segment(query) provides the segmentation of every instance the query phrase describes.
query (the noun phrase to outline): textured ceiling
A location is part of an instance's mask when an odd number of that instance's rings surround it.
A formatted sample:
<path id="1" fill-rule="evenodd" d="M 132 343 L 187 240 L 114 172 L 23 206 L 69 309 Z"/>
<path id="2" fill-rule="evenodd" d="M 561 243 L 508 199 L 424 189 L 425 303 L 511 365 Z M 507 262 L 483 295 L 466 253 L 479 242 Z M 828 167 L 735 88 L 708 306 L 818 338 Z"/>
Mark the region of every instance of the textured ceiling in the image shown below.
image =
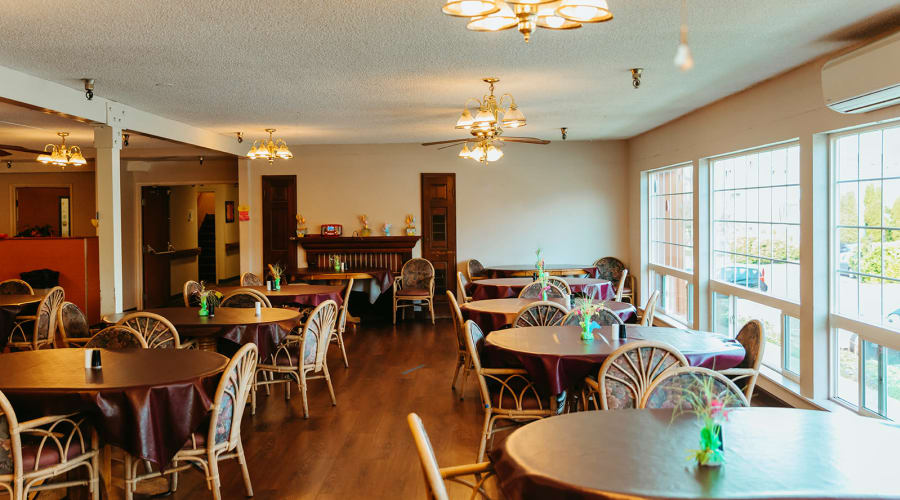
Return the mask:
<path id="1" fill-rule="evenodd" d="M 540 29 L 526 45 L 518 32 L 478 33 L 465 30 L 465 21 L 441 14 L 442 0 L 342 0 L 338 1 L 256 0 L 158 0 L 143 2 L 114 0 L 0 0 L 0 64 L 77 88 L 82 77 L 96 78 L 96 94 L 157 114 L 226 133 L 242 130 L 250 139 L 262 135 L 262 127 L 276 126 L 289 143 L 369 143 L 438 140 L 460 136 L 452 128 L 464 99 L 484 93 L 481 76 L 500 76 L 499 92 L 512 92 L 530 123 L 520 134 L 559 140 L 559 126 L 569 126 L 569 139 L 628 138 L 853 41 L 837 35 L 852 28 L 854 33 L 871 33 L 867 18 L 896 21 L 897 0 L 688 0 L 690 40 L 696 62 L 695 70 L 682 74 L 671 63 L 678 40 L 680 2 L 676 0 L 609 0 L 615 20 L 563 33 Z M 643 86 L 633 91 L 628 69 L 645 67 Z"/>

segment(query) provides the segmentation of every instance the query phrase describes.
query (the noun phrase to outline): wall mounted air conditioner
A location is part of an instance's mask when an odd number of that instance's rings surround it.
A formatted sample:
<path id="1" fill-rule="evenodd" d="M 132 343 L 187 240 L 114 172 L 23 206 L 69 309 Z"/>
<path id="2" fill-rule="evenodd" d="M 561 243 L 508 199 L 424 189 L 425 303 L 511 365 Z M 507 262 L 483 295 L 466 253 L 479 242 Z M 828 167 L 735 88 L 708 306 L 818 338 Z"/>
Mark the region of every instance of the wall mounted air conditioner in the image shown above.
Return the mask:
<path id="1" fill-rule="evenodd" d="M 822 69 L 822 88 L 826 105 L 833 110 L 842 113 L 859 113 L 871 111 L 900 103 L 900 32 L 899 32 L 826 62 Z"/>

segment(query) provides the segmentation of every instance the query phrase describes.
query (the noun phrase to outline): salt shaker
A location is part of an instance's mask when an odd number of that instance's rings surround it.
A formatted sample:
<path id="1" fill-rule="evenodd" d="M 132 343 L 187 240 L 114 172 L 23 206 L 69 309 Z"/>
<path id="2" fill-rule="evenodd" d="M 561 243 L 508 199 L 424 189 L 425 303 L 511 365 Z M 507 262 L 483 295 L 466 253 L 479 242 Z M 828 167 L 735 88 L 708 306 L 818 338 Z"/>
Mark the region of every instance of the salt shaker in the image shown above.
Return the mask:
<path id="1" fill-rule="evenodd" d="M 261 302 L 257 302 L 259 301 L 255 302 L 255 316 L 259 317 L 260 315 L 261 317 Z"/>
<path id="2" fill-rule="evenodd" d="M 272 282 L 271 280 L 267 280 L 266 283 L 267 291 L 271 291 L 272 289 Z"/>

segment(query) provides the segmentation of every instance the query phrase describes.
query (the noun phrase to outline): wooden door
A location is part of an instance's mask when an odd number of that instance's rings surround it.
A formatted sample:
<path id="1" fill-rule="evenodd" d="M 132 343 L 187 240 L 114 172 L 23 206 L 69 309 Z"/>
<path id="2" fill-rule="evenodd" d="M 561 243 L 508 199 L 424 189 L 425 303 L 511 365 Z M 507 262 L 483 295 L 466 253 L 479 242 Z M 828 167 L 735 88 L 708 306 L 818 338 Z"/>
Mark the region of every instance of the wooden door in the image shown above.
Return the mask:
<path id="1" fill-rule="evenodd" d="M 143 186 L 141 191 L 142 237 L 142 256 L 143 286 L 142 299 L 143 309 L 167 306 L 170 297 L 171 289 L 170 255 L 163 253 L 159 255 L 153 252 L 166 252 L 170 241 L 169 198 L 170 192 L 168 187 Z"/>
<path id="2" fill-rule="evenodd" d="M 296 246 L 289 238 L 296 235 L 296 176 L 291 175 L 283 176 L 262 176 L 263 220 L 263 268 L 265 273 L 269 264 L 281 263 L 288 275 L 296 269 Z"/>
<path id="3" fill-rule="evenodd" d="M 440 300 L 446 297 L 445 290 L 456 291 L 456 214 L 455 191 L 455 173 L 421 173 L 422 249 L 422 256 L 433 264 L 435 269 L 435 299 Z"/>

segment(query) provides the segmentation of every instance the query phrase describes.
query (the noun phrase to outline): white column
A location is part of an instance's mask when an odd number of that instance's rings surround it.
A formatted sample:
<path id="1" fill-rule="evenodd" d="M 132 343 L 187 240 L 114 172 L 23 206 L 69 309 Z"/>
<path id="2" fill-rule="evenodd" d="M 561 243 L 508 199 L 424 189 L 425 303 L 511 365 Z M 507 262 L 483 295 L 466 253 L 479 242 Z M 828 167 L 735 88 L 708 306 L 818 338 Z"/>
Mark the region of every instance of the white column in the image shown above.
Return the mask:
<path id="1" fill-rule="evenodd" d="M 250 221 L 238 221 L 239 227 L 240 257 L 240 267 L 241 273 L 248 272 L 258 273 L 259 271 L 254 268 L 254 264 L 260 260 L 255 257 L 256 248 L 253 242 L 253 232 L 252 217 Z M 239 207 L 251 207 L 253 188 L 253 179 L 250 159 L 238 158 L 238 174 L 239 190 L 238 203 Z"/>
<path id="2" fill-rule="evenodd" d="M 94 128 L 94 142 L 96 152 L 95 184 L 99 245 L 101 314 L 121 312 L 123 308 L 122 224 L 121 219 L 121 172 L 120 168 L 121 128 L 115 126 L 99 125 Z"/>
<path id="3" fill-rule="evenodd" d="M 693 195 L 694 207 L 693 228 L 694 260 L 693 264 L 694 274 L 694 328 L 704 331 L 710 331 L 713 325 L 711 321 L 712 313 L 712 305 L 709 287 L 710 253 L 710 224 L 705 221 L 710 221 L 709 170 L 709 161 L 705 159 L 698 159 L 693 161 Z"/>

